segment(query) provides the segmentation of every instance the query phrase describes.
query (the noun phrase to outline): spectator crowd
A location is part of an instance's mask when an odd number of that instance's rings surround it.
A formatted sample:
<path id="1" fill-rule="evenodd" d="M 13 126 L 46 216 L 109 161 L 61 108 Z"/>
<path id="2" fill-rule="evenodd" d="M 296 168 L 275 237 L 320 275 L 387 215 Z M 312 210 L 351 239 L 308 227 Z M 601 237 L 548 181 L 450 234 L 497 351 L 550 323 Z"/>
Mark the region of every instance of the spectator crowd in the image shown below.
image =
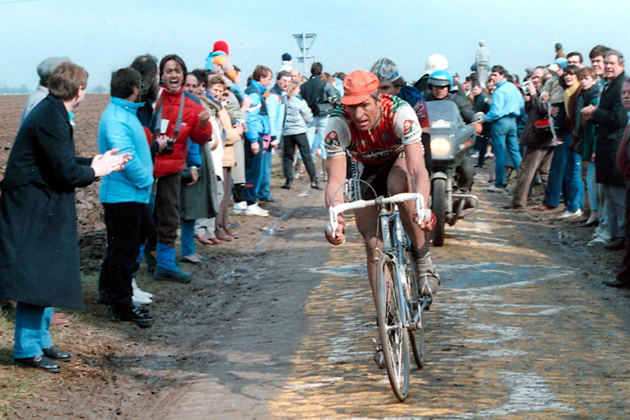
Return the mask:
<path id="1" fill-rule="evenodd" d="M 489 53 L 482 40 L 473 69 L 478 70 L 468 77 L 465 86 L 469 88 L 470 101 L 476 111 L 486 112 L 484 132 L 477 139 L 478 167 L 485 166 L 485 157 L 494 155 L 493 174 L 488 181 L 493 183 L 487 191 L 510 194 L 512 199 L 505 209 L 518 210 L 527 205 L 534 184 L 544 186 L 544 197 L 541 203 L 534 203 L 533 211 L 550 212 L 564 205 L 564 210 L 558 217 L 565 220 L 576 221 L 581 227 L 594 228 L 592 239 L 584 245 L 591 247 L 601 247 L 607 251 L 625 250 L 625 255 L 615 279 L 604 281 L 607 286 L 630 289 L 630 241 L 626 242 L 630 225 L 630 152 L 628 148 L 628 117 L 630 109 L 630 83 L 625 74 L 624 56 L 620 51 L 601 45 L 594 46 L 589 52 L 590 68 L 585 61 L 583 54 L 576 51 L 565 54 L 561 44 L 555 44 L 556 55 L 553 63 L 528 67 L 522 82 L 499 65 L 490 67 L 490 76 L 485 79 L 478 78 L 489 61 Z M 514 188 L 508 191 L 508 183 L 513 172 L 517 175 Z"/>
<path id="2" fill-rule="evenodd" d="M 285 181 L 280 188 L 291 189 L 304 166 L 311 189 L 319 190 L 326 177 L 325 129 L 328 117 L 343 95 L 345 73 L 326 74 L 321 63 L 314 62 L 308 80 L 294 67 L 290 54 L 284 54 L 277 72 L 259 64 L 244 84 L 240 68 L 231 61 L 228 42 L 216 41 L 203 68 L 190 71 L 180 56 L 171 54 L 159 59 L 147 54 L 137 57 L 129 66 L 112 72 L 110 89 L 111 101 L 101 117 L 98 133 L 99 154 L 93 158 L 74 158 L 72 110 L 84 100 L 88 74 L 66 57 L 50 57 L 37 67 L 41 85 L 27 102 L 2 185 L 0 211 L 0 298 L 17 300 L 15 358 L 20 363 L 54 372 L 60 369 L 55 360 L 68 360 L 71 356 L 54 348 L 47 331 L 51 323 L 64 321 L 51 307 L 82 307 L 76 227 L 72 228 L 74 190 L 102 177 L 100 192 L 107 232 L 107 253 L 99 276 L 98 301 L 108 306 L 111 318 L 150 328 L 154 319 L 144 304 L 151 303 L 152 294 L 142 291 L 133 277 L 143 262 L 156 280 L 189 283 L 192 276 L 179 264 L 208 264 L 195 245 L 213 246 L 238 239 L 238 224 L 230 222 L 230 212 L 254 217 L 269 217 L 265 204 L 276 202 L 270 184 L 273 154 L 279 152 Z M 457 75 L 449 73 L 446 57 L 432 54 L 427 61 L 426 73 L 414 83 L 406 83 L 391 60 L 379 59 L 370 70 L 379 78 L 381 92 L 396 95 L 412 104 L 421 121 L 427 168 L 431 167 L 429 122 L 425 100 L 450 100 L 456 103 L 464 121 L 477 127 L 477 166 L 494 165 L 488 191 L 507 194 L 508 181 L 516 174 L 508 210 L 525 208 L 534 184 L 544 185 L 544 200 L 534 210 L 546 212 L 565 204 L 561 219 L 581 221 L 582 226 L 595 228 L 592 240 L 585 245 L 627 250 L 618 276 L 607 285 L 630 289 L 630 249 L 625 240 L 628 228 L 630 161 L 627 145 L 630 83 L 625 77 L 623 53 L 600 45 L 589 51 L 590 68 L 579 51 L 566 54 L 557 43 L 555 62 L 529 67 L 522 82 L 500 65 L 490 65 L 490 51 L 480 40 L 471 73 L 462 84 Z M 15 229 L 26 216 L 43 221 L 32 228 L 67 238 L 61 247 L 50 245 L 42 251 L 42 263 L 21 271 L 16 269 L 24 250 L 25 233 Z M 61 257 L 64 269 L 45 287 L 35 280 L 53 259 Z M 64 140 L 61 150 L 44 146 L 52 140 Z M 476 111 L 485 113 L 483 125 L 473 120 Z"/>

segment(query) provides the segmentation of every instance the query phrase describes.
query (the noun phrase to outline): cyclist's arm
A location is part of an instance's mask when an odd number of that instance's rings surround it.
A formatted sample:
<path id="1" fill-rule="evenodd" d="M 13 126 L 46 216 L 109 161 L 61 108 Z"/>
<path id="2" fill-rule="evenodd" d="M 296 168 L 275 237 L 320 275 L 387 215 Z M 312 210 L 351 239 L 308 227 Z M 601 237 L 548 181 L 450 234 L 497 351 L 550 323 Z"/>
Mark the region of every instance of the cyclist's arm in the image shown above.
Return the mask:
<path id="1" fill-rule="evenodd" d="M 325 191 L 325 197 L 326 209 L 344 202 L 344 194 L 342 186 L 346 179 L 346 159 L 345 155 L 337 155 L 335 156 L 329 156 L 326 160 L 326 169 L 328 176 L 328 180 Z M 326 235 L 328 241 L 334 245 L 341 245 L 345 240 L 345 223 L 343 213 L 337 216 L 338 225 L 334 237 Z"/>
<path id="2" fill-rule="evenodd" d="M 326 128 L 324 140 L 326 150 L 328 157 L 326 160 L 326 171 L 328 176 L 328 180 L 325 191 L 325 199 L 326 209 L 344 202 L 344 192 L 342 186 L 345 182 L 346 178 L 346 156 L 345 147 L 349 139 L 349 131 L 345 122 L 341 118 L 331 117 L 328 121 Z M 344 230 L 345 224 L 343 215 L 339 214 L 338 217 L 339 224 L 334 237 L 327 236 L 328 241 L 334 245 L 338 245 L 344 242 L 345 238 Z"/>
<path id="3" fill-rule="evenodd" d="M 405 156 L 405 161 L 407 169 L 413 180 L 418 193 L 422 194 L 425 203 L 429 203 L 430 186 L 428 172 L 425 165 L 423 143 L 417 142 L 415 143 L 404 146 Z M 429 223 L 431 218 L 425 216 L 424 218 L 420 217 L 420 227 L 423 228 Z"/>
<path id="4" fill-rule="evenodd" d="M 396 135 L 401 138 L 404 148 L 407 170 L 411 176 L 416 187 L 417 192 L 423 195 L 425 206 L 428 202 L 430 187 L 428 173 L 425 165 L 424 154 L 424 149 L 421 141 L 422 131 L 415 112 L 409 107 L 401 107 L 396 114 L 395 127 Z M 425 228 L 430 222 L 431 216 L 421 215 L 419 224 L 421 228 Z"/>
<path id="5" fill-rule="evenodd" d="M 343 155 L 335 155 L 337 156 L 332 156 L 326 159 L 326 169 L 328 176 L 328 180 L 325 192 L 325 202 L 327 208 L 344 203 L 344 196 L 343 192 L 340 188 L 346 179 L 346 157 Z M 339 217 L 342 218 L 341 214 Z"/>

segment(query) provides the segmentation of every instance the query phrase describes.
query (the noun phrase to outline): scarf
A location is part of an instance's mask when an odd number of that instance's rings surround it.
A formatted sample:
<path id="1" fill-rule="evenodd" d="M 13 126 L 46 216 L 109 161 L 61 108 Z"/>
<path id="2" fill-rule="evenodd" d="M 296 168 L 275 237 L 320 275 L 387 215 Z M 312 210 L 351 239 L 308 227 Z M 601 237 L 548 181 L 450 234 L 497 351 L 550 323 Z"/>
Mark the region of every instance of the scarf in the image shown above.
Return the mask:
<path id="1" fill-rule="evenodd" d="M 567 110 L 567 114 L 570 107 L 570 100 L 573 95 L 581 86 L 578 80 L 573 85 L 565 89 L 564 93 L 564 97 L 565 109 Z"/>

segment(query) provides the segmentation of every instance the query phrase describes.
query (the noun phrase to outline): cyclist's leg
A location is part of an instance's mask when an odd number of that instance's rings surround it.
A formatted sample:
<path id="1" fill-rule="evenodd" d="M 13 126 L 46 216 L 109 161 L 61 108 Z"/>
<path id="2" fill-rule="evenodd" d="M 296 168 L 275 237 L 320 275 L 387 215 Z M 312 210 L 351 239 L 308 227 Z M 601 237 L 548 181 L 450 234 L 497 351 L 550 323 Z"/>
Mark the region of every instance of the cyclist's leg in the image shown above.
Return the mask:
<path id="1" fill-rule="evenodd" d="M 422 231 L 417 223 L 413 222 L 412 216 L 415 211 L 415 202 L 409 201 L 404 203 L 399 204 L 400 217 L 404 228 L 411 241 L 412 248 L 412 252 L 418 271 L 418 277 L 421 282 L 420 287 L 423 295 L 432 295 L 437 292 L 440 281 L 435 267 L 430 258 L 428 243 L 424 232 Z M 405 158 L 399 158 L 393 166 L 389 174 L 388 181 L 388 190 L 390 195 L 409 192 L 415 192 L 409 175 L 407 169 Z"/>
<path id="2" fill-rule="evenodd" d="M 411 177 L 408 173 L 404 156 L 403 158 L 398 158 L 389 173 L 387 184 L 389 194 L 393 196 L 400 193 L 415 192 L 412 183 Z M 402 222 L 405 230 L 410 239 L 412 246 L 417 249 L 423 248 L 426 241 L 424 233 L 418 224 L 413 222 L 412 217 L 416 209 L 414 201 L 408 201 L 398 205 Z"/>
<path id="3" fill-rule="evenodd" d="M 367 271 L 373 298 L 375 297 L 375 288 L 377 248 L 382 249 L 382 240 L 378 238 L 377 230 L 378 220 L 378 211 L 377 207 L 370 207 L 362 209 L 358 209 L 354 211 L 356 225 L 364 240 L 367 259 Z"/>

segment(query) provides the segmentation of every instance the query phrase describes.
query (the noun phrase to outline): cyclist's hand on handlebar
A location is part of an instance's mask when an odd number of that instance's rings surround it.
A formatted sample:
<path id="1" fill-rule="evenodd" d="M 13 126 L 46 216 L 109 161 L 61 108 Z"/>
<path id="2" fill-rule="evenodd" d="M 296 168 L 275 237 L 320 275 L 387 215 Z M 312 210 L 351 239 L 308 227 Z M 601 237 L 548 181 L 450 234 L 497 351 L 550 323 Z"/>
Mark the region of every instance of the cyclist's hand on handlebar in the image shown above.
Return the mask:
<path id="1" fill-rule="evenodd" d="M 331 226 L 330 224 L 327 225 L 325 231 L 325 236 L 329 243 L 336 246 L 345 243 L 345 230 L 346 224 L 343 220 L 339 220 L 337 228 L 334 237 L 330 234 Z"/>
<path id="2" fill-rule="evenodd" d="M 413 217 L 413 221 L 418 224 L 423 231 L 431 231 L 434 227 L 437 221 L 434 215 L 430 209 L 426 209 L 424 212 L 424 217 L 420 218 L 417 212 L 414 212 Z"/>

